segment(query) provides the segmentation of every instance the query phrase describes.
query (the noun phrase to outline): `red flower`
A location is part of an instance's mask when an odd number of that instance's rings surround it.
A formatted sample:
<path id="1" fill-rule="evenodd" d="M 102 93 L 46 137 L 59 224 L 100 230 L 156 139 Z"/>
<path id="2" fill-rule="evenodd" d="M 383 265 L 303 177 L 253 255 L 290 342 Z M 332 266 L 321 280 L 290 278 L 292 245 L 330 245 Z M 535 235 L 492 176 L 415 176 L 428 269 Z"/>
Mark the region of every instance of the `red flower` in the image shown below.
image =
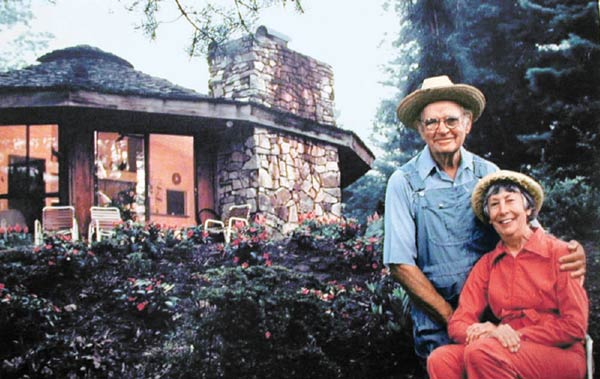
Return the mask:
<path id="1" fill-rule="evenodd" d="M 352 270 L 356 270 L 357 266 L 358 265 L 354 264 L 351 266 Z"/>
<path id="2" fill-rule="evenodd" d="M 269 258 L 269 254 L 267 253 L 263 253 L 262 257 L 264 258 L 262 259 L 268 260 Z"/>
<path id="3" fill-rule="evenodd" d="M 45 249 L 52 249 L 53 245 L 51 244 L 46 244 L 45 247 Z"/>
<path id="4" fill-rule="evenodd" d="M 29 231 L 28 227 L 26 225 L 23 229 L 24 234 L 25 233 L 28 233 Z"/>
<path id="5" fill-rule="evenodd" d="M 143 301 L 145 302 L 138 303 L 136 307 L 139 312 L 140 310 L 140 312 L 144 310 L 148 304 L 148 301 Z"/>
<path id="6" fill-rule="evenodd" d="M 136 298 L 135 297 L 131 297 L 131 296 L 126 299 L 130 302 L 132 302 L 136 300 Z"/>
<path id="7" fill-rule="evenodd" d="M 72 254 L 74 255 L 78 255 L 79 254 L 79 250 L 77 249 L 73 249 Z"/>
<path id="8" fill-rule="evenodd" d="M 22 228 L 20 224 L 16 224 L 14 228 L 14 230 L 16 233 L 20 233 L 22 230 Z"/>
<path id="9" fill-rule="evenodd" d="M 265 266 L 267 267 L 271 267 L 272 265 L 272 261 L 270 260 L 266 260 L 265 262 Z"/>
<path id="10" fill-rule="evenodd" d="M 239 257 L 235 256 L 233 259 L 233 263 L 236 264 L 240 263 L 239 262 Z"/>
<path id="11" fill-rule="evenodd" d="M 57 264 L 53 261 L 51 260 L 49 261 L 48 262 L 48 266 L 53 266 Z"/>
<path id="12" fill-rule="evenodd" d="M 190 229 L 190 230 L 187 231 L 187 238 L 192 238 L 194 235 L 194 231 Z"/>
<path id="13" fill-rule="evenodd" d="M 303 287 L 301 290 L 301 294 L 303 295 L 307 295 L 311 292 L 310 291 L 309 289 Z"/>
<path id="14" fill-rule="evenodd" d="M 0 283 L 0 291 L 4 289 L 5 288 L 5 284 L 4 283 Z"/>
<path id="15" fill-rule="evenodd" d="M 6 233 L 6 229 L 1 227 L 0 228 L 0 234 L 5 234 Z"/>
<path id="16" fill-rule="evenodd" d="M 153 290 L 153 285 L 151 284 L 149 285 L 145 288 L 146 293 L 147 292 L 149 292 Z"/>
<path id="17" fill-rule="evenodd" d="M 272 333 L 271 335 L 270 331 L 266 331 L 265 333 L 265 337 L 266 339 L 270 339 L 272 337 Z"/>
<path id="18" fill-rule="evenodd" d="M 248 262 L 244 262 L 241 266 L 244 270 L 245 269 L 249 267 L 249 266 Z"/>

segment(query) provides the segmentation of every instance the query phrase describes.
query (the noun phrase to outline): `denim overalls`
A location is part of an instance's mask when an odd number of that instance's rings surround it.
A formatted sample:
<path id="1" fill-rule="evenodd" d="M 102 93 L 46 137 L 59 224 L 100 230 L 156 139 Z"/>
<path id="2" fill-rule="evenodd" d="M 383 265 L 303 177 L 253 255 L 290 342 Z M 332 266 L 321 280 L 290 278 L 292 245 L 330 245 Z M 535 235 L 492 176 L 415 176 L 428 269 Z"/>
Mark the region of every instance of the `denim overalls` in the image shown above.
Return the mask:
<path id="1" fill-rule="evenodd" d="M 475 178 L 469 182 L 448 188 L 425 189 L 425 185 L 414 165 L 407 165 L 403 169 L 406 178 L 413 192 L 413 205 L 416 228 L 417 256 L 417 265 L 438 291 L 455 309 L 460 292 L 471 268 L 482 255 L 494 248 L 499 239 L 491 227 L 480 222 L 473 213 L 470 200 L 472 191 L 478 179 L 493 171 L 492 166 L 487 166 L 481 158 L 473 155 L 473 170 Z M 415 349 L 418 356 L 426 358 L 436 347 L 450 343 L 445 325 L 440 324 L 433 320 L 424 312 L 413 304 L 411 311 Z"/>

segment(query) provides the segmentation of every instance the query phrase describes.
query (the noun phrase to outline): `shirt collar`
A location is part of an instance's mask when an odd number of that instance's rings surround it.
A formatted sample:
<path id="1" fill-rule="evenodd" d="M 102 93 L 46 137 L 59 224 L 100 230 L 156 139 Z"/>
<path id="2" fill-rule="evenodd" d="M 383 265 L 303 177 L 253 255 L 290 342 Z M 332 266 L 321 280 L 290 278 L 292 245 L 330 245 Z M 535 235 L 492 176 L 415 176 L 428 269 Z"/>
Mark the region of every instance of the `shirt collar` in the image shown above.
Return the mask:
<path id="1" fill-rule="evenodd" d="M 544 238 L 545 232 L 542 227 L 536 227 L 532 235 L 523 247 L 521 251 L 525 251 L 533 253 L 546 258 L 550 258 L 550 252 L 544 242 Z M 507 253 L 504 244 L 501 239 L 494 250 L 489 254 L 492 254 L 491 261 L 494 262 L 502 255 Z"/>
<path id="2" fill-rule="evenodd" d="M 423 180 L 427 178 L 431 173 L 433 169 L 437 169 L 437 166 L 432 156 L 428 146 L 425 146 L 417 163 L 417 168 L 419 175 Z M 473 166 L 473 154 L 465 149 L 464 147 L 460 147 L 461 161 L 458 170 L 457 174 L 458 174 L 467 169 L 472 170 Z"/>

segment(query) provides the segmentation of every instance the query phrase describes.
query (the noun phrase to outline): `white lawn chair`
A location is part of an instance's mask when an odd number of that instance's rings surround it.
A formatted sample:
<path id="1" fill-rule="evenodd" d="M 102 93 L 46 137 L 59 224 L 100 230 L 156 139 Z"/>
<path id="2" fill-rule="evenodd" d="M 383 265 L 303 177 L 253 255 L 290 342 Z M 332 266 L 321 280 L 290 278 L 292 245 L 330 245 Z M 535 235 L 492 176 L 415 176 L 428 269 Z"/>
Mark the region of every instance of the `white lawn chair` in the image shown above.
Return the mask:
<path id="1" fill-rule="evenodd" d="M 229 208 L 222 220 L 208 219 L 204 222 L 204 231 L 213 234 L 219 234 L 223 232 L 225 243 L 229 244 L 233 228 L 238 224 L 249 225 L 250 206 L 248 203 L 243 205 L 236 205 L 229 207 Z"/>
<path id="2" fill-rule="evenodd" d="M 92 206 L 90 209 L 91 220 L 88 229 L 88 238 L 91 242 L 93 236 L 98 243 L 104 237 L 111 237 L 114 233 L 114 226 L 122 221 L 119 208 L 113 207 L 104 207 Z"/>
<path id="3" fill-rule="evenodd" d="M 585 345 L 586 349 L 586 358 L 587 374 L 586 378 L 589 379 L 593 379 L 594 375 L 594 370 L 595 370 L 593 358 L 593 342 L 592 338 L 588 335 L 586 335 Z"/>
<path id="4" fill-rule="evenodd" d="M 78 225 L 76 220 L 74 207 L 70 206 L 45 206 L 42 211 L 42 222 L 35 220 L 34 225 L 34 244 L 39 245 L 43 243 L 44 236 L 51 234 L 70 234 L 73 241 L 77 241 L 79 238 L 79 234 Z"/>

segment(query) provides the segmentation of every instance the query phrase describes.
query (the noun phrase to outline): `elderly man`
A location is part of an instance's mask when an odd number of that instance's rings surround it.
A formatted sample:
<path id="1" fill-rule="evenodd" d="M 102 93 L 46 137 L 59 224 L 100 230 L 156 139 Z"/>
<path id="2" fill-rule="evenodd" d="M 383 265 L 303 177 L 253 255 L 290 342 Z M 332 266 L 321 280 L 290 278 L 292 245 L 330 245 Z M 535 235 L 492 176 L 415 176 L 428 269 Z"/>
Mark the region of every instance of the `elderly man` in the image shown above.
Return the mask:
<path id="1" fill-rule="evenodd" d="M 406 290 L 412 301 L 412 316 L 415 350 L 418 356 L 424 359 L 437 347 L 450 342 L 446 330 L 447 323 L 457 305 L 458 296 L 470 270 L 482 255 L 495 247 L 498 237 L 490 226 L 482 223 L 474 216 L 470 204 L 471 193 L 478 180 L 487 174 L 499 170 L 496 165 L 466 150 L 463 146 L 466 137 L 485 108 L 485 97 L 476 87 L 463 84 L 453 84 L 446 75 L 425 79 L 421 87 L 403 99 L 397 109 L 398 118 L 406 126 L 417 130 L 426 144 L 425 148 L 390 177 L 386 192 L 385 219 L 384 263 L 389 266 L 393 276 Z M 571 253 L 563 258 L 561 269 L 573 271 L 572 275 L 583 276 L 585 269 L 585 254 L 579 244 L 572 242 L 570 246 Z"/>

